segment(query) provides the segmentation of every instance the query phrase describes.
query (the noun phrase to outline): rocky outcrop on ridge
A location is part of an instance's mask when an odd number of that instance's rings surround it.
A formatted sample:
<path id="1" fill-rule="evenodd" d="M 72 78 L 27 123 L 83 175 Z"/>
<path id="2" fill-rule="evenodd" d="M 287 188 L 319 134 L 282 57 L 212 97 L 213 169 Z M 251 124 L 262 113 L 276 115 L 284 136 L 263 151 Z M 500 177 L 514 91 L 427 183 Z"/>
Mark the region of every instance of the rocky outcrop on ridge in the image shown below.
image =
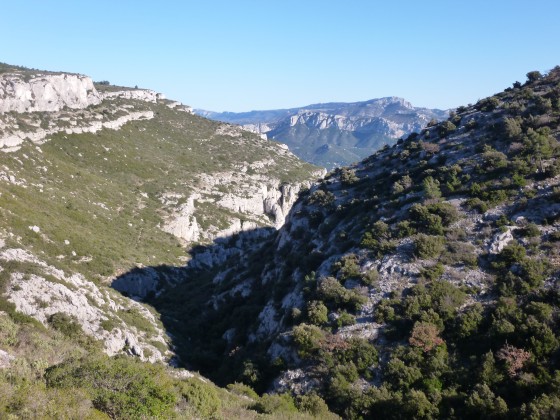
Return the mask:
<path id="1" fill-rule="evenodd" d="M 90 106 L 99 104 L 102 100 L 91 79 L 86 76 L 70 74 L 45 74 L 37 73 L 32 76 L 16 73 L 5 73 L 0 76 L 0 114 L 8 112 L 57 112 L 66 107 L 70 109 L 84 109 Z"/>
<path id="2" fill-rule="evenodd" d="M 22 143 L 27 140 L 40 144 L 56 133 L 63 132 L 67 134 L 94 133 L 106 128 L 116 130 L 131 121 L 153 118 L 153 111 L 137 109 L 133 106 L 123 104 L 122 100 L 133 100 L 153 103 L 165 99 L 163 95 L 150 90 L 139 89 L 131 90 L 118 90 L 99 92 L 90 78 L 86 76 L 66 74 L 18 73 L 0 73 L 0 150 L 6 152 L 18 150 Z"/>

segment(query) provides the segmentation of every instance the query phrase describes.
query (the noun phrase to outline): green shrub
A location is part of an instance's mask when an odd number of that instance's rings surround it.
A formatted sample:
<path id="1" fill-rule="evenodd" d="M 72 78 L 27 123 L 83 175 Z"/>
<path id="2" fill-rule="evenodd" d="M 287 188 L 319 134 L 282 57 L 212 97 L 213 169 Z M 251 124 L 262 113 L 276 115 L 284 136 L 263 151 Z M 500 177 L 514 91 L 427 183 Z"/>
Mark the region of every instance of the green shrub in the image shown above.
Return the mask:
<path id="1" fill-rule="evenodd" d="M 322 343 L 325 339 L 325 334 L 319 327 L 302 323 L 294 327 L 292 332 L 292 336 L 298 350 L 298 354 L 303 358 L 307 358 L 312 357 L 317 354 L 322 345 Z"/>
<path id="2" fill-rule="evenodd" d="M 485 145 L 484 151 L 482 155 L 482 168 L 483 172 L 491 172 L 500 170 L 506 168 L 508 165 L 508 157 L 503 153 L 496 150 L 489 146 Z"/>
<path id="3" fill-rule="evenodd" d="M 351 170 L 347 168 L 341 168 L 340 171 L 340 178 L 343 185 L 348 186 L 354 184 L 359 181 L 359 179 L 356 175 L 354 170 Z"/>
<path id="4" fill-rule="evenodd" d="M 75 318 L 67 314 L 60 312 L 50 315 L 47 322 L 55 329 L 59 331 L 66 336 L 72 338 L 77 338 L 83 335 L 83 331 L 80 325 Z"/>
<path id="5" fill-rule="evenodd" d="M 540 237 L 541 233 L 539 227 L 534 223 L 530 223 L 521 230 L 522 235 L 529 238 Z"/>
<path id="6" fill-rule="evenodd" d="M 259 398 L 258 394 L 249 386 L 245 384 L 236 382 L 235 383 L 229 384 L 227 385 L 227 389 L 231 392 L 236 395 L 243 396 L 247 397 L 251 399 L 256 400 Z"/>
<path id="7" fill-rule="evenodd" d="M 477 198 L 469 198 L 465 203 L 466 207 L 471 210 L 474 210 L 480 213 L 484 213 L 489 210 L 488 209 L 488 204 L 480 199 L 481 198 L 475 197 Z"/>
<path id="8" fill-rule="evenodd" d="M 444 248 L 445 241 L 444 237 L 440 236 L 433 236 L 422 234 L 418 234 L 414 241 L 415 255 L 422 259 L 434 258 L 439 256 L 443 252 Z"/>
<path id="9" fill-rule="evenodd" d="M 365 233 L 359 245 L 370 250 L 374 256 L 378 258 L 382 258 L 383 256 L 394 252 L 396 248 L 396 243 L 392 240 L 383 239 L 379 239 L 371 232 L 365 232 Z"/>
<path id="10" fill-rule="evenodd" d="M 449 121 L 445 121 L 438 126 L 438 133 L 440 137 L 444 137 L 456 130 L 457 128 L 455 124 L 448 120 Z"/>
<path id="11" fill-rule="evenodd" d="M 338 328 L 342 327 L 356 324 L 356 320 L 355 316 L 345 311 L 342 311 L 336 320 L 336 325 Z"/>
<path id="12" fill-rule="evenodd" d="M 459 220 L 459 214 L 456 208 L 452 205 L 448 203 L 437 203 L 433 204 L 430 204 L 426 206 L 429 212 L 440 217 L 442 221 L 443 226 L 447 227 L 451 224 Z"/>
<path id="13" fill-rule="evenodd" d="M 17 341 L 19 326 L 15 323 L 7 316 L 3 314 L 0 314 L 0 344 L 4 346 L 12 346 L 16 345 Z"/>
<path id="14" fill-rule="evenodd" d="M 483 308 L 481 304 L 477 302 L 473 305 L 466 308 L 464 312 L 459 316 L 458 320 L 457 333 L 460 338 L 466 338 L 474 334 L 475 334 L 483 320 Z"/>
<path id="15" fill-rule="evenodd" d="M 538 71 L 531 71 L 526 74 L 528 84 L 529 83 L 533 83 L 543 78 L 542 74 Z"/>
<path id="16" fill-rule="evenodd" d="M 429 267 L 425 267 L 421 268 L 420 272 L 420 276 L 425 279 L 428 280 L 432 281 L 440 278 L 444 272 L 445 268 L 441 263 L 437 263 L 436 265 Z"/>
<path id="17" fill-rule="evenodd" d="M 328 191 L 320 190 L 320 189 L 315 191 L 309 196 L 308 200 L 309 204 L 313 204 L 325 207 L 333 203 L 335 199 L 334 194 Z"/>
<path id="18" fill-rule="evenodd" d="M 204 383 L 200 379 L 192 377 L 181 382 L 178 387 L 181 396 L 187 401 L 188 405 L 194 408 L 199 416 L 204 419 L 217 419 L 221 418 L 221 402 L 214 386 Z"/>
<path id="19" fill-rule="evenodd" d="M 295 405 L 293 398 L 288 394 L 264 394 L 252 407 L 256 412 L 264 414 L 284 414 L 297 413 L 298 411 Z"/>
<path id="20" fill-rule="evenodd" d="M 500 103 L 497 97 L 490 97 L 481 100 L 477 102 L 476 107 L 478 109 L 484 112 L 488 112 L 493 110 L 497 108 L 498 107 Z"/>
<path id="21" fill-rule="evenodd" d="M 326 306 L 320 301 L 310 301 L 307 306 L 307 316 L 311 324 L 315 325 L 320 326 L 324 325 L 328 323 L 328 310 Z"/>
<path id="22" fill-rule="evenodd" d="M 359 309 L 367 300 L 367 297 L 361 294 L 359 288 L 347 289 L 343 286 L 342 286 L 338 280 L 332 277 L 324 278 L 319 285 L 317 292 L 319 298 L 329 305 L 333 307 L 333 309 L 340 308 L 346 308 L 354 311 Z"/>
<path id="23" fill-rule="evenodd" d="M 46 383 L 49 388 L 65 389 L 69 392 L 76 388 L 83 388 L 90 394 L 95 408 L 114 418 L 171 417 L 177 399 L 177 395 L 173 387 L 173 383 L 162 367 L 143 363 L 128 357 L 108 358 L 110 357 L 89 355 L 81 359 L 70 359 L 58 365 L 48 368 L 45 374 Z"/>
<path id="24" fill-rule="evenodd" d="M 327 405 L 323 399 L 315 393 L 310 393 L 305 395 L 301 395 L 297 397 L 296 402 L 297 407 L 300 412 L 309 414 L 316 418 L 328 418 L 333 415 L 329 410 Z"/>
<path id="25" fill-rule="evenodd" d="M 440 199 L 442 195 L 441 191 L 439 187 L 440 185 L 439 181 L 428 175 L 423 181 L 423 189 L 425 196 L 429 199 Z"/>
<path id="26" fill-rule="evenodd" d="M 341 281 L 345 280 L 349 278 L 356 278 L 361 276 L 360 269 L 358 262 L 357 256 L 354 254 L 349 254 L 344 256 L 336 263 L 335 263 L 333 268 L 339 272 L 339 277 Z"/>
<path id="27" fill-rule="evenodd" d="M 413 225 L 418 231 L 431 234 L 439 235 L 443 234 L 444 228 L 442 219 L 439 215 L 431 213 L 428 207 L 421 204 L 415 203 L 409 210 L 409 215 L 408 219 L 411 220 Z"/>

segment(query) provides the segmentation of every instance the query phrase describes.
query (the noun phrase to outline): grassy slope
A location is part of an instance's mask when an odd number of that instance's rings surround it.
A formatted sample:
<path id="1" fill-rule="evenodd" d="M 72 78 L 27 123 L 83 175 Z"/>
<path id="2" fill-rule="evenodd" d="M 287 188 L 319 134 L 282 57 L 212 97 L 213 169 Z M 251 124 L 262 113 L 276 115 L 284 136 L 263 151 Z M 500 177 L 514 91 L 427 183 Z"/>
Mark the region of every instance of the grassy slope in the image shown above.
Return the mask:
<path id="1" fill-rule="evenodd" d="M 240 162 L 251 162 L 274 156 L 255 135 L 248 134 L 242 139 L 225 136 L 214 136 L 218 123 L 170 109 L 163 105 L 141 103 L 135 103 L 136 109 L 151 108 L 157 113 L 153 120 L 131 122 L 118 131 L 106 129 L 95 134 L 90 133 L 75 135 L 58 134 L 39 148 L 27 143 L 19 152 L 0 155 L 0 164 L 9 168 L 18 180 L 24 180 L 24 185 L 0 183 L 0 229 L 22 238 L 17 241 L 63 269 L 75 270 L 92 277 L 107 276 L 127 270 L 137 264 L 179 264 L 185 253 L 176 239 L 158 228 L 162 221 L 159 210 L 162 206 L 158 198 L 165 191 L 188 192 L 197 174 L 236 170 L 234 166 Z M 313 168 L 290 157 L 276 157 L 276 164 L 263 170 L 266 174 L 284 181 L 306 179 Z M 216 218 L 229 211 L 206 205 L 207 210 L 213 212 Z M 35 234 L 28 226 L 39 226 L 41 231 Z"/>

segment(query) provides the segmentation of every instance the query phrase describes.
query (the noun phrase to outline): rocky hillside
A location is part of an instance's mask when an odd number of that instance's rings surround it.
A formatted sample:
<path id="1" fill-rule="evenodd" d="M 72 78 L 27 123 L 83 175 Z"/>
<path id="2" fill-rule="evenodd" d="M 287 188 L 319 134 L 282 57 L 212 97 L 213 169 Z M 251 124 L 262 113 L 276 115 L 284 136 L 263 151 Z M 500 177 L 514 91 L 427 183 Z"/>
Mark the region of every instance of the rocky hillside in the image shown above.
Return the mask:
<path id="1" fill-rule="evenodd" d="M 97 83 L 82 75 L 33 70 L 1 64 L 0 75 L 0 417 L 20 416 L 32 418 L 94 418 L 202 417 L 253 418 L 257 413 L 248 409 L 259 402 L 258 397 L 238 397 L 197 378 L 187 381 L 190 372 L 170 370 L 164 365 L 176 361 L 170 338 L 154 309 L 120 294 L 110 285 L 121 274 L 152 265 L 166 264 L 170 274 L 190 258 L 187 252 L 193 245 L 209 243 L 242 231 L 272 231 L 281 226 L 300 189 L 308 186 L 324 172 L 299 160 L 281 144 L 262 140 L 259 136 L 232 125 L 210 121 L 192 114 L 190 108 L 150 90 L 118 87 L 105 82 Z M 297 411 L 293 400 L 285 400 L 287 410 Z M 255 408 L 262 412 L 274 412 L 273 408 Z M 165 363 L 151 366 L 141 361 Z M 243 387 L 235 391 L 247 395 Z M 109 356 L 135 356 L 129 359 Z M 123 290 L 134 296 L 135 290 Z"/>
<path id="2" fill-rule="evenodd" d="M 245 128 L 286 144 L 294 154 L 304 160 L 329 169 L 359 161 L 384 145 L 394 143 L 397 139 L 424 128 L 431 120 L 444 120 L 448 115 L 446 111 L 414 107 L 402 98 L 389 97 L 362 102 L 315 104 L 304 107 L 284 110 L 256 111 L 241 113 L 219 113 L 197 110 L 195 112 L 212 119 L 243 125 Z"/>
<path id="3" fill-rule="evenodd" d="M 193 250 L 191 262 L 177 274 L 177 285 L 150 299 L 173 338 L 183 362 L 222 384 L 241 381 L 261 391 L 288 392 L 298 395 L 318 394 L 343 418 L 553 418 L 560 408 L 558 385 L 560 340 L 558 283 L 560 276 L 560 71 L 558 67 L 545 76 L 531 71 L 525 84 L 516 82 L 510 89 L 453 112 L 448 120 L 424 129 L 350 167 L 338 169 L 300 195 L 279 232 L 258 238 L 257 231 Z"/>

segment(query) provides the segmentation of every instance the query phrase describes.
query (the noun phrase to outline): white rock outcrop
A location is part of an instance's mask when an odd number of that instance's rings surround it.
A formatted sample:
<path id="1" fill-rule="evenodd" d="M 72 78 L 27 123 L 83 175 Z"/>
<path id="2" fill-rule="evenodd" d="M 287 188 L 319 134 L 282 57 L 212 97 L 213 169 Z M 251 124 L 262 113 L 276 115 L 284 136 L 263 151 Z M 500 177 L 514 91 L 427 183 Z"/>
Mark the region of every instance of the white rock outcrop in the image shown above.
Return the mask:
<path id="1" fill-rule="evenodd" d="M 39 144 L 43 143 L 48 137 L 59 132 L 63 132 L 68 135 L 72 134 L 95 133 L 105 128 L 107 129 L 118 130 L 125 124 L 131 121 L 150 119 L 154 117 L 153 111 L 140 111 L 136 112 L 130 112 L 113 120 L 105 121 L 94 120 L 94 119 L 82 121 L 70 120 L 74 123 L 70 126 L 60 126 L 55 124 L 51 127 L 44 129 L 37 127 L 35 129 L 19 130 L 12 131 L 4 136 L 0 136 L 0 151 L 11 152 L 17 150 L 26 139 L 34 143 Z M 3 125 L 0 121 L 0 129 Z"/>
<path id="2" fill-rule="evenodd" d="M 512 232 L 512 227 L 508 227 L 506 231 L 498 233 L 494 236 L 488 248 L 489 252 L 492 254 L 497 254 L 501 252 L 510 242 L 514 240 Z"/>
<path id="3" fill-rule="evenodd" d="M 6 261 L 16 261 L 33 264 L 42 271 L 37 274 L 26 274 L 16 271 L 10 273 L 10 284 L 7 292 L 8 300 L 14 303 L 18 311 L 30 316 L 45 324 L 52 314 L 63 313 L 72 316 L 79 324 L 85 333 L 103 342 L 107 354 L 112 355 L 127 352 L 153 362 L 164 360 L 166 356 L 151 343 L 159 342 L 166 347 L 165 333 L 157 324 L 153 315 L 139 303 L 125 299 L 99 287 L 79 274 L 68 275 L 62 271 L 43 262 L 27 251 L 19 248 L 8 248 L 0 251 L 0 267 Z M 124 312 L 133 313 L 137 317 L 145 318 L 152 326 L 154 333 L 148 334 L 126 324 L 119 316 Z"/>
<path id="4" fill-rule="evenodd" d="M 38 74 L 28 79 L 24 75 L 16 73 L 8 73 L 0 76 L 0 113 L 11 112 L 54 112 L 59 111 L 66 107 L 72 109 L 82 109 L 101 103 L 101 98 L 91 79 L 86 76 L 70 74 Z"/>
<path id="5" fill-rule="evenodd" d="M 194 200 L 200 198 L 200 195 L 194 194 L 188 198 L 187 202 L 176 209 L 175 216 L 166 223 L 161 229 L 187 242 L 194 242 L 199 241 L 201 234 L 199 226 L 196 218 L 194 215 L 195 208 L 194 204 Z"/>
<path id="6" fill-rule="evenodd" d="M 103 100 L 108 99 L 112 99 L 119 98 L 131 100 L 139 100 L 147 102 L 155 103 L 159 100 L 165 99 L 165 96 L 163 94 L 147 89 L 133 89 L 129 90 L 113 91 L 108 92 L 104 92 L 101 96 Z"/>

